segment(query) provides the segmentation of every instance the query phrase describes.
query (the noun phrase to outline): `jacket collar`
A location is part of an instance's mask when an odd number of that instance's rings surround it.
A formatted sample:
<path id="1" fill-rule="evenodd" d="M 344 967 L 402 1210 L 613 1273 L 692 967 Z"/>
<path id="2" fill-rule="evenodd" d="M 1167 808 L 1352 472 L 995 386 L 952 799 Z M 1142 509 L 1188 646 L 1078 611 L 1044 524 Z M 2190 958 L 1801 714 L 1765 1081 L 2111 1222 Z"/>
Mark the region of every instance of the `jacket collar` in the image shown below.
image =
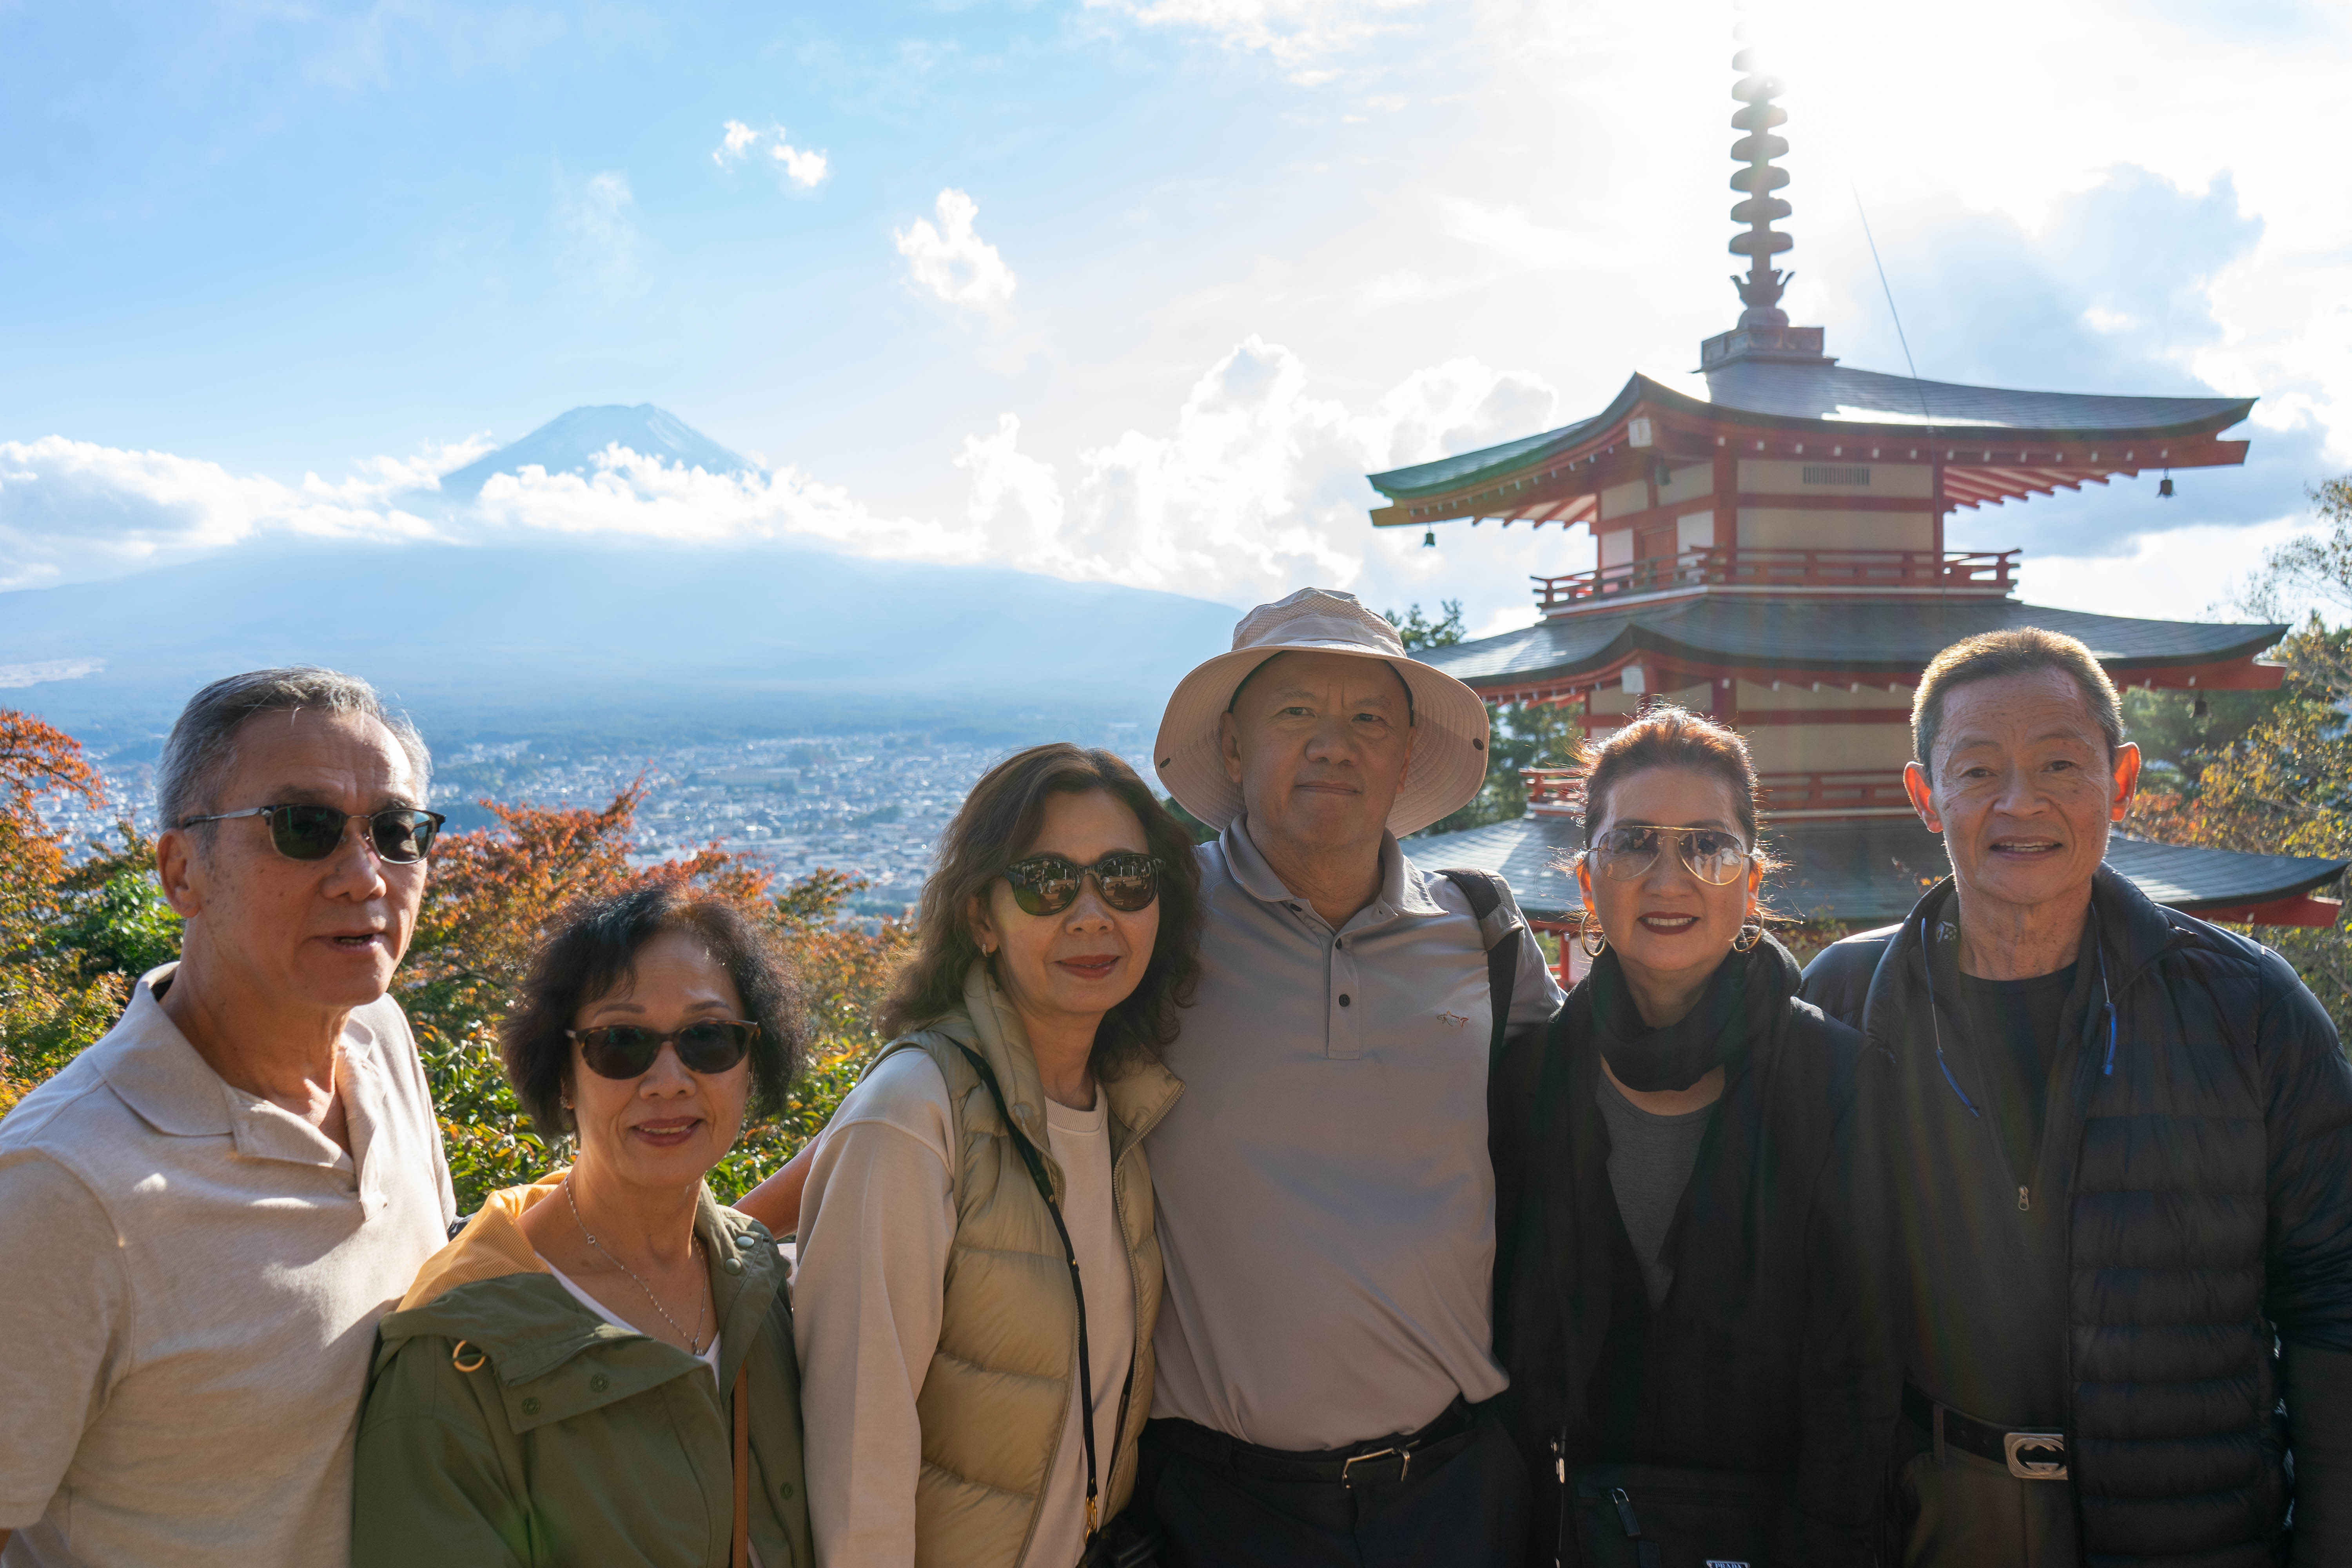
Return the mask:
<path id="1" fill-rule="evenodd" d="M 2119 994 L 2181 937 L 2167 912 L 2133 882 L 2103 863 L 2094 871 L 2089 903 L 2096 941 L 2106 963 L 2111 994 Z M 1869 985 L 1864 1009 L 1865 1034 L 1874 1015 L 1894 1004 L 1890 996 L 1882 1001 L 1882 992 L 1925 973 L 1928 927 L 1956 915 L 1956 879 L 1948 877 L 1932 886 L 1916 902 L 1881 960 Z"/>
<path id="2" fill-rule="evenodd" d="M 607 1323 L 562 1289 L 520 1227 L 522 1214 L 559 1194 L 564 1169 L 531 1184 L 494 1192 L 460 1234 L 425 1264 L 396 1312 L 384 1319 L 381 1331 L 385 1349 L 423 1333 L 466 1340 L 489 1355 L 509 1388 L 542 1378 L 584 1351 L 606 1344 L 640 1346 L 632 1355 L 642 1374 L 613 1379 L 612 1398 L 637 1391 L 702 1364 L 681 1350 Z M 695 1226 L 709 1260 L 714 1312 L 721 1331 L 721 1381 L 730 1380 L 784 1281 L 784 1265 L 769 1235 L 757 1220 L 719 1205 L 706 1185 L 699 1194 Z"/>
<path id="3" fill-rule="evenodd" d="M 940 1020 L 932 1027 L 978 1052 L 993 1070 L 1018 1128 L 1045 1158 L 1058 1189 L 1062 1184 L 1061 1173 L 1052 1155 L 1041 1079 L 1021 1021 L 984 961 L 976 961 L 966 972 L 963 1012 Z M 1132 1064 L 1119 1078 L 1097 1085 L 1108 1102 L 1112 1160 L 1116 1163 L 1160 1120 L 1182 1090 L 1182 1083 L 1159 1061 L 1147 1059 Z"/>

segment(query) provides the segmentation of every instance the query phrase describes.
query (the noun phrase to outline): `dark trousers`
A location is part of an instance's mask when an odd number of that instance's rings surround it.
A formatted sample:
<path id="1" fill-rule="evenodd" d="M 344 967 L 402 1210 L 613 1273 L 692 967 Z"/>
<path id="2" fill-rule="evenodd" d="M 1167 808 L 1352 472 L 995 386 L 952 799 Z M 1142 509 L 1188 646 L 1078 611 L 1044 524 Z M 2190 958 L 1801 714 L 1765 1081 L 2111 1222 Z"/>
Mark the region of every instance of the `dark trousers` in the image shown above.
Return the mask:
<path id="1" fill-rule="evenodd" d="M 1151 1508 L 1166 1538 L 1160 1568 L 1517 1568 L 1523 1556 L 1529 1503 L 1528 1472 L 1515 1447 L 1491 1415 L 1480 1411 L 1469 1442 L 1427 1469 L 1415 1466 L 1401 1479 L 1360 1480 L 1353 1484 L 1268 1480 L 1169 1450 L 1146 1426 L 1138 1496 Z"/>

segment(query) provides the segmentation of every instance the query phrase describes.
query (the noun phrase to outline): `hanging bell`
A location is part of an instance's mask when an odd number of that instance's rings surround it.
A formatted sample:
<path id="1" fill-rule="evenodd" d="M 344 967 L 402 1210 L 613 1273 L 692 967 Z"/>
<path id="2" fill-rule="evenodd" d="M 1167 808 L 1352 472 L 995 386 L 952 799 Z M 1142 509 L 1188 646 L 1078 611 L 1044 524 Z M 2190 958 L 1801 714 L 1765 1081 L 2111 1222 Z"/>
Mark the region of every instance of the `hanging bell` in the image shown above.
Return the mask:
<path id="1" fill-rule="evenodd" d="M 1426 548 L 1434 548 L 1437 542 L 1433 527 L 1425 531 L 1423 545 Z"/>
<path id="2" fill-rule="evenodd" d="M 2174 481 L 2168 474 L 2160 479 L 2158 493 L 2158 499 L 2172 499 L 2175 494 Z"/>

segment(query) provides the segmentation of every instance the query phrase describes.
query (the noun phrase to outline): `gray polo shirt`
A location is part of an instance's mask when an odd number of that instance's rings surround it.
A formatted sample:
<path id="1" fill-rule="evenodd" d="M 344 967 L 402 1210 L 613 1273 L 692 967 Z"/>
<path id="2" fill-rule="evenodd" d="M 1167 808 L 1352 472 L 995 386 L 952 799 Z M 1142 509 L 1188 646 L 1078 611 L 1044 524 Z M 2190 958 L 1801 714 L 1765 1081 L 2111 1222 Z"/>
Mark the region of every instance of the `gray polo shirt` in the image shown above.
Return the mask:
<path id="1" fill-rule="evenodd" d="M 1199 852 L 1205 913 L 1202 984 L 1166 1058 L 1186 1090 L 1147 1139 L 1167 1281 L 1157 1330 L 1156 1415 L 1183 1417 L 1245 1441 L 1290 1451 L 1331 1448 L 1423 1426 L 1460 1394 L 1475 1403 L 1500 1393 L 1507 1380 L 1491 1353 L 1495 1184 L 1487 1151 L 1486 1074 L 1491 1014 L 1485 951 L 1465 899 L 1449 880 L 1417 869 L 1391 837 L 1383 840 L 1380 893 L 1337 931 L 1284 887 L 1237 821 Z M 1533 940 L 1525 940 L 1510 1011 L 1513 1034 L 1544 1027 L 1563 999 Z"/>

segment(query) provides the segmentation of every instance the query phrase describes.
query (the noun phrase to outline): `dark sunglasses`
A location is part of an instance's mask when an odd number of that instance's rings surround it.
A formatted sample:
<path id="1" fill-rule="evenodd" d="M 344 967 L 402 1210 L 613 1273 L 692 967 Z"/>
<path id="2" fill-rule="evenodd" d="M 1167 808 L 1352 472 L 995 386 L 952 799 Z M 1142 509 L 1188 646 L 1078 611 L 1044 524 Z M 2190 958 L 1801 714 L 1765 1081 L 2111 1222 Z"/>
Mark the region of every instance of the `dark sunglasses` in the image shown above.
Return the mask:
<path id="1" fill-rule="evenodd" d="M 273 845 L 281 855 L 300 861 L 316 861 L 330 858 L 343 839 L 348 823 L 356 816 L 367 823 L 367 838 L 378 858 L 388 864 L 412 864 L 424 859 L 436 834 L 447 818 L 440 814 L 409 808 L 391 808 L 370 814 L 349 814 L 330 806 L 309 805 L 278 805 L 186 819 L 182 826 L 261 816 L 268 819 Z"/>
<path id="2" fill-rule="evenodd" d="M 583 1063 L 600 1077 L 618 1080 L 635 1079 L 649 1071 L 664 1046 L 675 1043 L 680 1064 L 689 1071 L 708 1075 L 726 1072 L 743 1060 L 761 1030 L 756 1022 L 731 1020 L 701 1020 L 667 1033 L 636 1026 L 613 1026 L 565 1033 L 581 1046 Z"/>
<path id="3" fill-rule="evenodd" d="M 1007 867 L 1002 874 L 1011 885 L 1017 906 L 1030 915 L 1055 915 L 1069 909 L 1077 900 L 1084 879 L 1092 876 L 1105 903 L 1122 912 L 1136 912 L 1150 905 L 1157 897 L 1157 881 L 1164 862 L 1156 858 L 1136 852 L 1116 852 L 1083 868 L 1064 857 L 1050 855 L 1034 857 Z"/>
<path id="4" fill-rule="evenodd" d="M 1669 839 L 1677 841 L 1676 856 L 1692 874 L 1708 885 L 1724 886 L 1735 881 L 1746 868 L 1751 851 L 1736 834 L 1718 830 L 1671 827 L 1648 825 L 1627 825 L 1607 830 L 1587 852 L 1588 858 L 1605 879 L 1626 881 L 1644 875 L 1657 863 Z"/>

